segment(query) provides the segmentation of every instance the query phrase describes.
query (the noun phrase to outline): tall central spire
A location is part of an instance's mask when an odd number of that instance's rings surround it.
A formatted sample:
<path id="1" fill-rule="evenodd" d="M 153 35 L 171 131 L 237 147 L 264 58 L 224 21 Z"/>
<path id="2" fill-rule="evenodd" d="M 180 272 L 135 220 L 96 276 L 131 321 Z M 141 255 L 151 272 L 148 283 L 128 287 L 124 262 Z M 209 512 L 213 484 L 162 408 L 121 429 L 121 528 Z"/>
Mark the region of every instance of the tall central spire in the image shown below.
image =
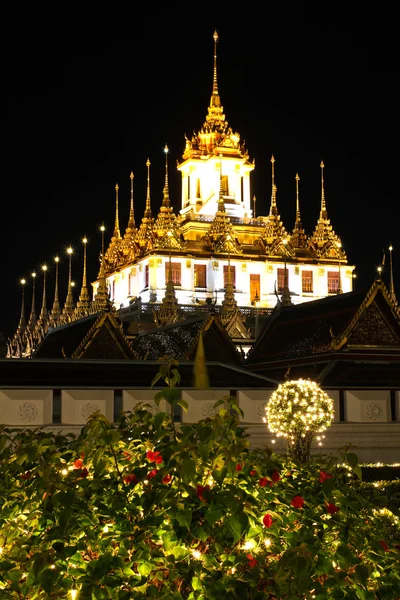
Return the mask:
<path id="1" fill-rule="evenodd" d="M 322 160 L 320 164 L 321 172 L 321 206 L 320 217 L 321 221 L 322 219 L 327 220 L 327 215 L 326 204 L 324 186 L 324 163 Z"/>
<path id="2" fill-rule="evenodd" d="M 221 104 L 218 90 L 217 73 L 217 44 L 219 37 L 216 29 L 213 35 L 214 43 L 214 55 L 213 78 L 213 83 L 212 94 L 210 104 L 210 106 L 215 106 L 219 107 Z"/>

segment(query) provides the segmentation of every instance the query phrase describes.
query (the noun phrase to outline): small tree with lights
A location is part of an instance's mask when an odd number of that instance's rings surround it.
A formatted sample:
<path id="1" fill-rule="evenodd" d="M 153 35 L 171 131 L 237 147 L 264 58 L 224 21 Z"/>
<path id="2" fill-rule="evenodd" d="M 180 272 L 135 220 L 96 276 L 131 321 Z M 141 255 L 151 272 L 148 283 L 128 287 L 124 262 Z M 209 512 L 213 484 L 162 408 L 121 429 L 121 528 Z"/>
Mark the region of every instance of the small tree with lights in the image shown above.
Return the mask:
<path id="1" fill-rule="evenodd" d="M 317 437 L 320 444 L 324 436 L 323 432 L 330 426 L 334 416 L 333 401 L 320 387 L 316 382 L 304 379 L 285 381 L 274 391 L 266 407 L 266 421 L 271 432 L 285 439 L 289 454 L 301 462 L 307 461 L 310 457 L 312 442 Z"/>

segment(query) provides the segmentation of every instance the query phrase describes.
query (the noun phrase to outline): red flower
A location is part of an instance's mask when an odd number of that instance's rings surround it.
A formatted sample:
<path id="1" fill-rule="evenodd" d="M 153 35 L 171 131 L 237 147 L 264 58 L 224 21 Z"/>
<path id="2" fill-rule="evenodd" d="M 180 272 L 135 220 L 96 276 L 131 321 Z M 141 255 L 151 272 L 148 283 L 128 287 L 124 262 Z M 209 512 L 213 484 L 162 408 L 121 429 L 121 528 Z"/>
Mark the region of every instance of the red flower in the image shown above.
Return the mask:
<path id="1" fill-rule="evenodd" d="M 259 479 L 259 484 L 261 487 L 265 487 L 267 485 L 268 481 L 268 479 L 264 477 Z"/>
<path id="2" fill-rule="evenodd" d="M 162 480 L 163 483 L 166 484 L 170 483 L 171 479 L 171 476 L 168 474 L 164 476 Z"/>
<path id="3" fill-rule="evenodd" d="M 271 478 L 273 482 L 276 482 L 280 480 L 280 476 L 278 471 L 275 469 L 274 469 L 271 475 Z"/>
<path id="4" fill-rule="evenodd" d="M 385 541 L 384 540 L 380 540 L 380 542 L 379 542 L 382 547 L 386 553 L 387 552 L 389 551 L 389 547 Z"/>
<path id="5" fill-rule="evenodd" d="M 334 514 L 339 511 L 339 507 L 332 503 L 328 503 L 326 507 L 329 514 Z"/>
<path id="6" fill-rule="evenodd" d="M 252 568 L 255 568 L 253 567 L 257 566 L 257 561 L 251 554 L 247 554 L 246 556 L 249 562 L 249 566 Z"/>
<path id="7" fill-rule="evenodd" d="M 130 459 L 131 461 L 131 457 L 129 452 L 125 451 L 123 453 L 125 459 L 129 461 Z"/>
<path id="8" fill-rule="evenodd" d="M 197 490 L 196 492 L 199 499 L 203 502 L 207 502 L 207 499 L 203 496 L 204 492 L 208 492 L 210 490 L 210 486 L 209 485 L 203 486 L 199 484 L 197 486 Z"/>
<path id="9" fill-rule="evenodd" d="M 82 468 L 83 464 L 83 460 L 79 459 L 77 459 L 74 461 L 74 465 L 75 469 L 79 469 Z"/>
<path id="10" fill-rule="evenodd" d="M 24 480 L 29 480 L 31 477 L 31 471 L 27 471 L 26 473 L 22 474 L 21 473 L 21 478 Z"/>
<path id="11" fill-rule="evenodd" d="M 265 527 L 270 528 L 272 525 L 273 521 L 271 516 L 268 513 L 264 515 L 263 519 L 263 523 Z"/>
<path id="12" fill-rule="evenodd" d="M 294 508 L 302 508 L 304 504 L 304 499 L 299 495 L 297 495 L 292 499 L 291 504 Z"/>
<path id="13" fill-rule="evenodd" d="M 135 485 L 138 481 L 138 480 L 135 474 L 129 474 L 123 478 L 123 480 L 126 484 L 130 484 Z"/>
<path id="14" fill-rule="evenodd" d="M 240 464 L 236 464 L 236 471 L 241 471 L 242 469 L 242 465 Z"/>
<path id="15" fill-rule="evenodd" d="M 320 471 L 319 480 L 320 483 L 322 483 L 327 479 L 333 478 L 332 477 L 332 475 L 327 473 L 323 471 Z"/>
<path id="16" fill-rule="evenodd" d="M 157 469 L 154 469 L 150 471 L 147 476 L 148 479 L 152 479 L 153 478 L 157 475 L 158 471 Z"/>
<path id="17" fill-rule="evenodd" d="M 157 453 L 157 456 L 155 458 L 155 463 L 157 464 L 161 464 L 163 461 L 163 457 Z"/>
<path id="18" fill-rule="evenodd" d="M 87 468 L 83 468 L 78 471 L 78 476 L 82 478 L 86 478 L 88 476 L 88 472 Z"/>
<path id="19" fill-rule="evenodd" d="M 255 470 L 251 470 L 249 474 L 252 476 L 255 476 L 257 474 Z"/>
<path id="20" fill-rule="evenodd" d="M 146 454 L 146 458 L 150 461 L 148 462 L 155 462 L 157 458 L 160 453 L 158 451 L 154 452 L 149 450 Z M 159 462 L 162 462 L 162 458 L 161 461 Z"/>

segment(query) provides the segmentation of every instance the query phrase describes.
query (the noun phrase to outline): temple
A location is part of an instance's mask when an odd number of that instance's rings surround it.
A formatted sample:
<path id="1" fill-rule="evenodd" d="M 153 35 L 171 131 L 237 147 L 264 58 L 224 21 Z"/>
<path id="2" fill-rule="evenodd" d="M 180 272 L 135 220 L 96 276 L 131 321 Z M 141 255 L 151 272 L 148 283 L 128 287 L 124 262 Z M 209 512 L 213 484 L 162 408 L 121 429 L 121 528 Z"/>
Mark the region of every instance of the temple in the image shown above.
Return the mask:
<path id="1" fill-rule="evenodd" d="M 130 172 L 130 203 L 126 229 L 121 234 L 119 186 L 115 185 L 115 221 L 111 241 L 105 246 L 103 226 L 99 273 L 90 290 L 87 281 L 85 236 L 82 285 L 78 300 L 74 304 L 71 273 L 71 248 L 69 254 L 68 290 L 64 305 L 60 305 L 58 289 L 58 261 L 56 267 L 53 307 L 47 308 L 46 273 L 44 270 L 41 313 L 36 317 L 35 283 L 36 273 L 32 278 L 32 306 L 29 320 L 25 319 L 24 292 L 22 296 L 21 318 L 16 331 L 8 346 L 8 358 L 32 356 L 49 331 L 112 307 L 131 341 L 144 330 L 165 326 L 207 312 L 216 315 L 236 346 L 247 354 L 257 336 L 262 322 L 266 321 L 277 303 L 288 306 L 352 291 L 354 266 L 349 265 L 340 237 L 336 234 L 329 220 L 325 192 L 325 165 L 320 163 L 320 211 L 316 218 L 314 231 L 307 233 L 303 228 L 300 207 L 300 176 L 294 172 L 293 227 L 285 227 L 279 214 L 277 184 L 275 177 L 275 157 L 271 156 L 271 187 L 256 205 L 269 207 L 268 215 L 255 214 L 256 201 L 251 189 L 251 179 L 255 172 L 255 163 L 241 139 L 241 135 L 230 126 L 226 118 L 219 91 L 217 71 L 217 46 L 219 38 L 216 31 L 213 38 L 212 92 L 204 123 L 190 139 L 185 136 L 182 158 L 176 167 L 182 178 L 180 210 L 176 215 L 170 199 L 168 149 L 165 145 L 165 177 L 161 206 L 155 211 L 151 199 L 151 161 L 146 159 L 147 189 L 144 215 L 139 223 L 135 215 L 134 172 Z"/>

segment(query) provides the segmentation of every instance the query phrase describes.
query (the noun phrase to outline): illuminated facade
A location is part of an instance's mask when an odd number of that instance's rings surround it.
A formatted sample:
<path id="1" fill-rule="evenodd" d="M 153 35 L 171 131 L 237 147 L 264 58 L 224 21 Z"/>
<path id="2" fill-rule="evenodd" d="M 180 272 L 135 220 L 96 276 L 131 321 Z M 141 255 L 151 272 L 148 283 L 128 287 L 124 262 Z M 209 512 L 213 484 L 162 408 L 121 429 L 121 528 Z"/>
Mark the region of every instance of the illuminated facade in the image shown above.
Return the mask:
<path id="1" fill-rule="evenodd" d="M 153 212 L 150 191 L 150 160 L 147 158 L 147 189 L 145 211 L 140 223 L 136 223 L 134 205 L 134 174 L 130 175 L 130 211 L 125 233 L 121 235 L 119 215 L 119 186 L 115 186 L 116 208 L 114 229 L 109 245 L 105 247 L 103 226 L 100 270 L 91 295 L 87 282 L 86 265 L 86 237 L 84 241 L 84 266 L 81 292 L 75 306 L 73 299 L 71 273 L 71 248 L 69 252 L 68 294 L 62 309 L 58 296 L 58 263 L 56 263 L 56 283 L 52 310 L 46 311 L 46 281 L 44 272 L 42 311 L 36 320 L 34 277 L 31 315 L 26 322 L 23 297 L 20 322 L 13 338 L 8 345 L 8 357 L 31 356 L 49 329 L 63 325 L 103 309 L 111 302 L 121 319 L 128 320 L 138 308 L 151 316 L 154 326 L 170 324 L 188 315 L 212 308 L 233 340 L 243 348 L 245 339 L 250 343 L 258 335 L 258 312 L 268 314 L 279 301 L 284 305 L 296 304 L 352 290 L 354 266 L 349 265 L 341 241 L 328 219 L 324 182 L 324 165 L 321 161 L 321 197 L 320 212 L 313 232 L 309 236 L 303 228 L 300 210 L 299 177 L 296 173 L 296 200 L 295 223 L 291 232 L 283 225 L 278 209 L 275 175 L 275 158 L 271 157 L 271 185 L 269 214 L 254 215 L 255 198 L 251 194 L 251 173 L 255 171 L 255 161 L 251 160 L 240 135 L 228 125 L 219 94 L 217 74 L 217 48 L 218 36 L 215 31 L 212 93 L 205 120 L 200 131 L 189 139 L 185 137 L 182 159 L 177 168 L 182 178 L 181 207 L 178 214 L 174 213 L 169 194 L 168 148 L 165 146 L 165 178 L 162 203 L 157 213 Z M 248 317 L 255 314 L 256 325 L 250 330 Z"/>
<path id="2" fill-rule="evenodd" d="M 251 307 L 257 302 L 259 307 L 272 308 L 280 295 L 284 303 L 297 303 L 352 290 L 354 266 L 349 265 L 340 239 L 333 230 L 327 215 L 324 184 L 324 166 L 321 162 L 321 208 L 314 232 L 309 237 L 302 227 L 299 198 L 299 176 L 296 174 L 296 211 L 294 228 L 290 233 L 283 225 L 278 211 L 274 167 L 275 159 L 271 158 L 272 182 L 269 215 L 253 215 L 250 175 L 256 168 L 238 134 L 233 131 L 226 120 L 218 89 L 216 51 L 218 35 L 214 33 L 214 61 L 212 93 L 207 115 L 201 130 L 190 139 L 186 138 L 182 160 L 177 168 L 182 177 L 181 210 L 175 215 L 170 203 L 168 179 L 168 147 L 165 148 L 165 181 L 162 204 L 157 215 L 152 212 L 150 194 L 150 161 L 147 160 L 147 194 L 145 211 L 140 226 L 136 227 L 134 215 L 133 176 L 131 172 L 131 202 L 128 226 L 123 237 L 120 232 L 118 209 L 118 186 L 116 186 L 116 215 L 113 235 L 104 257 L 104 272 L 110 297 L 116 307 L 126 306 L 139 295 L 143 303 L 160 303 L 165 295 L 169 276 L 172 281 L 178 305 L 190 305 L 207 301 L 220 306 L 224 299 L 229 273 L 237 307 Z M 101 281 L 101 274 L 93 285 L 95 298 Z"/>

